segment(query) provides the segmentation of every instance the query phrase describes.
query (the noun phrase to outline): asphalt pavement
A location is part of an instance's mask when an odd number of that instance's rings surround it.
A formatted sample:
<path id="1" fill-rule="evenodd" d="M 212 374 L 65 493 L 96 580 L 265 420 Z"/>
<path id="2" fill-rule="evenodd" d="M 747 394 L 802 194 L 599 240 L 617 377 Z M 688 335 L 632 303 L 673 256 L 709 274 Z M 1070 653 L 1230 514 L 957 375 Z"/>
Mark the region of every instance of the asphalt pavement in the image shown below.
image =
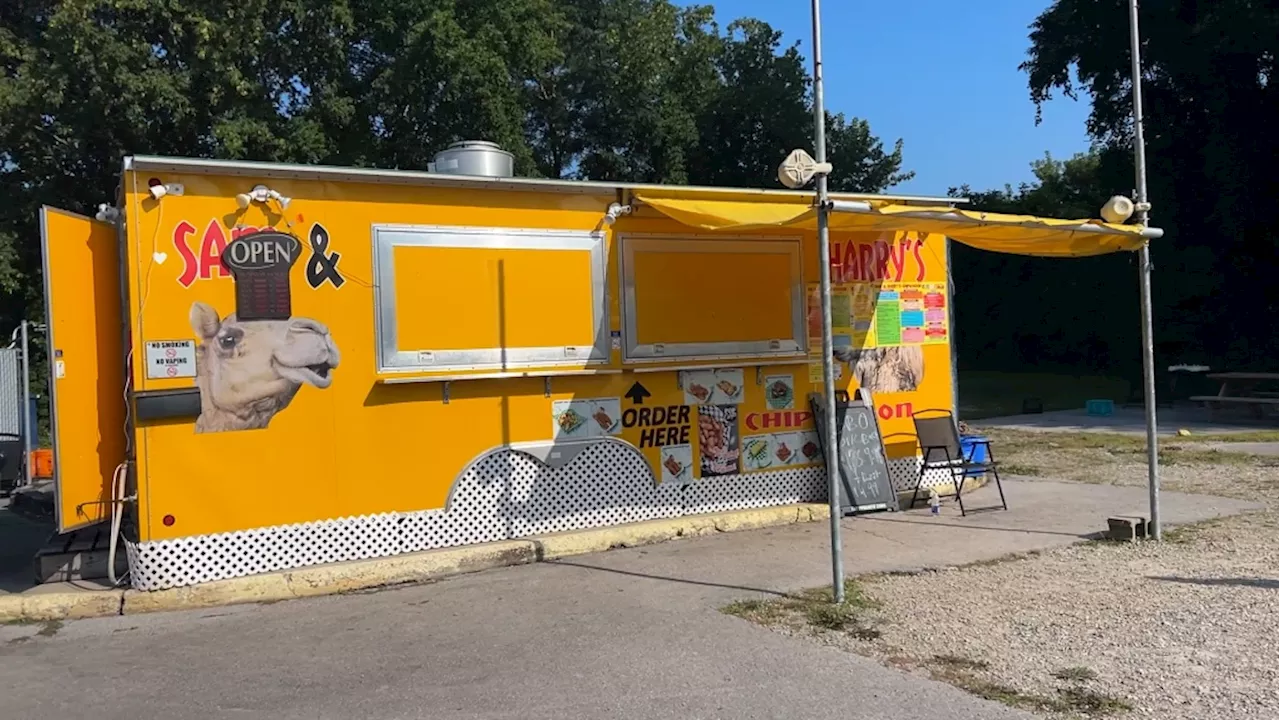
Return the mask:
<path id="1" fill-rule="evenodd" d="M 375 718 L 599 720 L 605 718 L 808 718 L 936 720 L 1027 718 L 1031 716 L 819 643 L 785 636 L 719 612 L 724 603 L 830 582 L 827 524 L 812 524 L 713 536 L 455 577 L 435 583 L 359 594 L 186 612 L 112 617 L 59 624 L 0 627 L 0 683 L 5 717 L 62 719 Z M 962 519 L 951 505 L 940 518 L 921 510 L 844 520 L 848 573 L 958 564 L 1072 542 L 1103 529 L 1107 515 L 1142 513 L 1146 489 L 1039 482 L 1005 482 L 1011 510 L 979 512 Z M 1165 521 L 1176 524 L 1255 507 L 1235 500 L 1165 493 Z M 994 488 L 983 488 L 965 503 L 973 508 L 996 503 Z"/>

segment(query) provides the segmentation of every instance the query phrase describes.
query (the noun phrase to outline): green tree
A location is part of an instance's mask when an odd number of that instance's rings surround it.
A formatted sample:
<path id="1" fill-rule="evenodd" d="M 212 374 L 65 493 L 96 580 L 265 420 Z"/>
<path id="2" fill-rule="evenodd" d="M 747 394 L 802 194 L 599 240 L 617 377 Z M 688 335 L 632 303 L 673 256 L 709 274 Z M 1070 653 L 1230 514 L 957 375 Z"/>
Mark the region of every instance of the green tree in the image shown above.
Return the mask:
<path id="1" fill-rule="evenodd" d="M 42 313 L 36 218 L 43 203 L 91 215 L 96 204 L 116 200 L 120 157 L 132 153 L 424 169 L 436 151 L 455 139 L 494 139 L 515 155 L 518 173 L 557 177 L 774 186 L 776 164 L 792 147 L 809 146 L 809 79 L 802 56 L 765 23 L 745 18 L 720 31 L 710 6 L 679 6 L 665 0 L 188 0 L 8 0 L 0 6 L 0 204 L 0 329 Z M 830 140 L 837 189 L 875 191 L 902 179 L 900 144 L 887 153 L 864 121 L 832 116 Z"/>
<path id="2" fill-rule="evenodd" d="M 1146 0 L 1140 4 L 1145 129 L 1153 222 L 1166 229 L 1166 238 L 1152 243 L 1157 350 L 1165 361 L 1201 359 L 1212 365 L 1274 365 L 1277 352 L 1277 175 L 1278 145 L 1276 72 L 1278 15 L 1276 3 L 1266 0 Z M 1112 162 L 1101 170 L 1104 185 L 1129 193 L 1132 187 L 1130 54 L 1125 0 L 1056 0 L 1031 26 L 1029 59 L 1021 66 L 1028 74 L 1032 100 L 1042 105 L 1059 92 L 1073 98 L 1082 90 L 1093 103 L 1087 130 L 1106 150 L 1128 162 Z"/>

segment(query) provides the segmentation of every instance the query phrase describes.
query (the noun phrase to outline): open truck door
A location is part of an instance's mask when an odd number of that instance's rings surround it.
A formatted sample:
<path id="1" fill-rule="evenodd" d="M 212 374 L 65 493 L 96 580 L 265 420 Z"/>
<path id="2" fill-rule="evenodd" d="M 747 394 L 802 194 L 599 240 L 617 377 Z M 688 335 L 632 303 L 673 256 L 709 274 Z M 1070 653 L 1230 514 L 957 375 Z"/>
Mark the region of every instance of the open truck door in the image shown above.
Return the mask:
<path id="1" fill-rule="evenodd" d="M 44 206 L 41 211 L 42 247 L 46 321 L 48 332 L 51 409 L 50 425 L 54 457 L 55 508 L 58 531 L 63 533 L 109 519 L 113 473 L 126 460 L 124 327 L 121 318 L 120 252 L 116 226 L 57 209 Z"/>

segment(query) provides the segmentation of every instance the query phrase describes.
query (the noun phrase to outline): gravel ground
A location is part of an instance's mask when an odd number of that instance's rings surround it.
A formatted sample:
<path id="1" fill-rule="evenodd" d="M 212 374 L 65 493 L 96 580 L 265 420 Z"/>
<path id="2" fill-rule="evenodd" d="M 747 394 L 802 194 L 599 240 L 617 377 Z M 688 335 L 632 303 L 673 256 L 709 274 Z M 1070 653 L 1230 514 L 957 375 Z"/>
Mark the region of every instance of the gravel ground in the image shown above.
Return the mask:
<path id="1" fill-rule="evenodd" d="M 1166 489 L 1242 498 L 1266 504 L 1265 511 L 1167 530 L 1167 543 L 1088 543 L 971 567 L 863 579 L 861 589 L 869 599 L 856 613 L 858 620 L 841 631 L 813 630 L 814 620 L 792 612 L 767 617 L 762 621 L 963 686 L 978 694 L 1056 717 L 1115 715 L 1193 720 L 1275 719 L 1280 711 L 1277 689 L 1278 556 L 1277 458 L 1212 451 L 1208 445 L 1183 443 L 1166 448 L 1162 485 Z M 1064 436 L 1047 448 L 1045 436 L 998 432 L 994 438 L 998 458 L 1032 476 L 1123 485 L 1146 484 L 1145 456 L 1140 443 L 1105 439 Z"/>

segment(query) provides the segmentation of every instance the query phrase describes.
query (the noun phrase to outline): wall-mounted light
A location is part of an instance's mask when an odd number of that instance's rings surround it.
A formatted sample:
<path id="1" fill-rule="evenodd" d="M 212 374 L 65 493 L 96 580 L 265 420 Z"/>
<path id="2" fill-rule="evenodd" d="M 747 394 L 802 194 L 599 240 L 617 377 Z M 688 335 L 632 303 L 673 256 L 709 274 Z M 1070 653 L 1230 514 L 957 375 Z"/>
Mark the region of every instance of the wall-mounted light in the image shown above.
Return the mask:
<path id="1" fill-rule="evenodd" d="M 605 225 L 611 225 L 615 223 L 618 218 L 623 215 L 628 215 L 632 213 L 633 209 L 631 205 L 624 205 L 617 203 L 611 203 L 607 210 L 604 219 Z"/>
<path id="2" fill-rule="evenodd" d="M 236 196 L 237 205 L 241 210 L 245 209 L 253 202 L 265 204 L 270 200 L 276 200 L 280 205 L 281 209 L 286 209 L 291 201 L 291 198 L 283 195 L 276 191 L 264 185 L 259 184 L 255 186 L 247 193 L 241 193 Z"/>
<path id="3" fill-rule="evenodd" d="M 98 205 L 98 209 L 95 215 L 95 219 L 101 222 L 116 223 L 121 215 L 119 209 L 106 203 L 103 203 Z"/>
<path id="4" fill-rule="evenodd" d="M 791 152 L 779 166 L 778 175 L 780 182 L 789 189 L 798 189 L 809 183 L 814 176 L 819 173 L 829 173 L 833 170 L 831 163 L 819 163 L 803 149 L 796 149 Z"/>
<path id="5" fill-rule="evenodd" d="M 168 195 L 182 196 L 184 192 L 184 186 L 180 183 L 165 183 L 157 178 L 150 178 L 148 182 L 149 191 L 154 200 L 158 201 L 162 198 Z"/>
<path id="6" fill-rule="evenodd" d="M 1110 223 L 1122 224 L 1130 218 L 1136 210 L 1135 203 L 1127 197 L 1117 195 L 1110 198 L 1102 207 L 1100 211 L 1102 219 Z"/>

